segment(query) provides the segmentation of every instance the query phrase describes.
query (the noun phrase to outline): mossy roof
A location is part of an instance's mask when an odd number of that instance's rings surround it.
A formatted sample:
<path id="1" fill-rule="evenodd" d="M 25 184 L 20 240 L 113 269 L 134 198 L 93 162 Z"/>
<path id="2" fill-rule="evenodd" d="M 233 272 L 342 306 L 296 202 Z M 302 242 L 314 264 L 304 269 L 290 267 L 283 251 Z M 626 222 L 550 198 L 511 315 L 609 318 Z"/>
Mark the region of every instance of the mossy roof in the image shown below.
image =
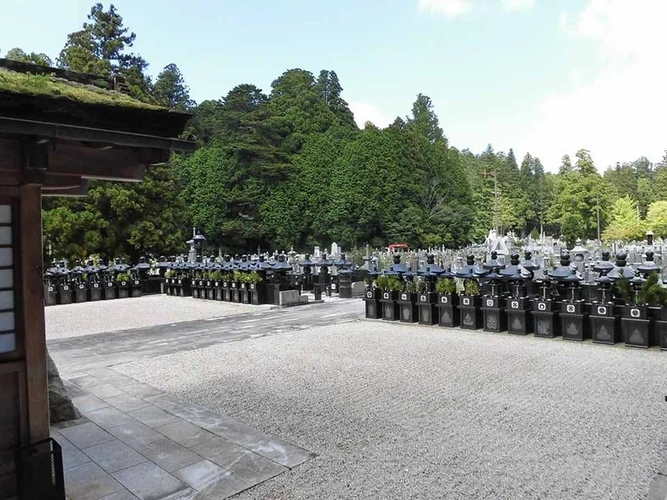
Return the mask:
<path id="1" fill-rule="evenodd" d="M 5 92 L 23 95 L 50 98 L 57 100 L 67 100 L 84 104 L 151 110 L 164 110 L 164 108 L 140 101 L 120 92 L 107 90 L 92 84 L 83 84 L 46 74 L 32 74 L 13 71 L 0 67 L 0 93 Z"/>

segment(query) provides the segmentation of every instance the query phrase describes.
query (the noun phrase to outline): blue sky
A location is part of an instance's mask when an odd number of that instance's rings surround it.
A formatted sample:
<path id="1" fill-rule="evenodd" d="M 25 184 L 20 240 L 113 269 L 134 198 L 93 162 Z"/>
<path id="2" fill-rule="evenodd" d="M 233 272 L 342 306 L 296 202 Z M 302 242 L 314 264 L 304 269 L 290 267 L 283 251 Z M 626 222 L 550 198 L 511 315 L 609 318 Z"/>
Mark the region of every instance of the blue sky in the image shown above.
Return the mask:
<path id="1" fill-rule="evenodd" d="M 513 148 L 520 158 L 527 150 L 541 158 L 549 170 L 557 169 L 562 155 L 584 147 L 590 149 L 600 169 L 617 161 L 630 161 L 643 154 L 658 162 L 667 146 L 659 118 L 667 114 L 667 102 L 662 91 L 661 47 L 667 46 L 667 37 L 659 21 L 667 16 L 667 0 L 386 0 L 340 0 L 336 2 L 297 0 L 256 0 L 252 2 L 224 0 L 118 0 L 113 3 L 137 38 L 134 50 L 148 60 L 153 74 L 172 61 L 180 67 L 196 101 L 223 97 L 235 84 L 254 83 L 269 93 L 271 81 L 287 69 L 299 67 L 316 73 L 321 69 L 335 69 L 358 122 L 369 120 L 381 126 L 409 113 L 417 92 L 431 96 L 442 126 L 452 145 L 478 152 L 491 143 L 497 151 Z M 70 32 L 80 29 L 93 2 L 77 0 L 4 0 L 0 22 L 0 49 L 3 53 L 13 47 L 46 53 L 55 58 Z"/>

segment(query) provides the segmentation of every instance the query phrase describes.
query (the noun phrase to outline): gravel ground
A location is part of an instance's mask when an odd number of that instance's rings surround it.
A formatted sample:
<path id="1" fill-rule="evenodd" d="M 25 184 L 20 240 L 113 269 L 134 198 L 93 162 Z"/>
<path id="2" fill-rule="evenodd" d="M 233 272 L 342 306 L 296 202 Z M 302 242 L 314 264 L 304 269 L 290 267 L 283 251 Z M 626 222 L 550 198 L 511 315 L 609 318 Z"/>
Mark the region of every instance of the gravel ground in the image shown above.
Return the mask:
<path id="1" fill-rule="evenodd" d="M 266 307 L 160 295 L 150 295 L 142 297 L 52 306 L 45 308 L 46 330 L 46 340 L 79 336 L 153 326 L 256 312 Z"/>
<path id="2" fill-rule="evenodd" d="M 239 495 L 237 499 L 435 499 L 645 499 L 652 480 L 667 455 L 667 404 L 664 399 L 667 353 L 488 333 L 360 321 L 283 333 L 114 367 L 119 371 L 316 452 L 319 457 Z"/>

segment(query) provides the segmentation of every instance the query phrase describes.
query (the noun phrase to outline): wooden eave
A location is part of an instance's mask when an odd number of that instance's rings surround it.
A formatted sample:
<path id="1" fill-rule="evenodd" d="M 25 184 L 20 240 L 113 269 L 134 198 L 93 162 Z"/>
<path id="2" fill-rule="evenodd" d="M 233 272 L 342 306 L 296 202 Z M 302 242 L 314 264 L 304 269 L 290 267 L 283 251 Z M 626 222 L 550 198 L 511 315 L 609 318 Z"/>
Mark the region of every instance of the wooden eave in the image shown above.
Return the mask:
<path id="1" fill-rule="evenodd" d="M 40 185 L 45 196 L 84 196 L 87 192 L 89 179 L 137 182 L 143 179 L 148 166 L 167 162 L 171 151 L 193 151 L 196 143 L 167 137 L 22 119 L 0 116 L 0 182 L 6 186 L 16 186 L 29 184 Z"/>

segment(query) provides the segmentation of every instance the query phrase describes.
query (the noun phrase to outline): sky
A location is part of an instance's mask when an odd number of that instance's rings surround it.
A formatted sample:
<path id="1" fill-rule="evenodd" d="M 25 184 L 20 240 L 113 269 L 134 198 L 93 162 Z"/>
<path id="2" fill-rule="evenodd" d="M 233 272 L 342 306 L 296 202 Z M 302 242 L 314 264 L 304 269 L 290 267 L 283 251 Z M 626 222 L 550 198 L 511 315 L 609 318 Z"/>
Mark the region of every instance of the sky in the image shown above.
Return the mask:
<path id="1" fill-rule="evenodd" d="M 361 127 L 368 120 L 381 127 L 409 114 L 418 92 L 430 96 L 445 134 L 453 146 L 479 153 L 491 144 L 497 152 L 512 149 L 520 160 L 527 151 L 541 159 L 547 170 L 557 171 L 564 153 L 572 156 L 581 147 L 589 150 L 599 170 L 646 155 L 652 162 L 660 161 L 667 146 L 663 117 L 667 116 L 667 92 L 663 91 L 667 68 L 665 64 L 667 0 L 339 0 L 333 3 L 317 0 L 116 0 L 114 4 L 126 24 L 137 36 L 133 49 L 150 63 L 149 71 L 155 76 L 168 63 L 178 64 L 196 101 L 221 98 L 237 84 L 253 83 L 269 94 L 272 81 L 289 68 L 304 68 L 316 74 L 322 69 L 335 70 L 344 89 L 343 94 Z M 70 32 L 80 29 L 93 3 L 89 0 L 3 0 L 0 15 L 0 56 L 14 46 L 56 57 Z"/>

